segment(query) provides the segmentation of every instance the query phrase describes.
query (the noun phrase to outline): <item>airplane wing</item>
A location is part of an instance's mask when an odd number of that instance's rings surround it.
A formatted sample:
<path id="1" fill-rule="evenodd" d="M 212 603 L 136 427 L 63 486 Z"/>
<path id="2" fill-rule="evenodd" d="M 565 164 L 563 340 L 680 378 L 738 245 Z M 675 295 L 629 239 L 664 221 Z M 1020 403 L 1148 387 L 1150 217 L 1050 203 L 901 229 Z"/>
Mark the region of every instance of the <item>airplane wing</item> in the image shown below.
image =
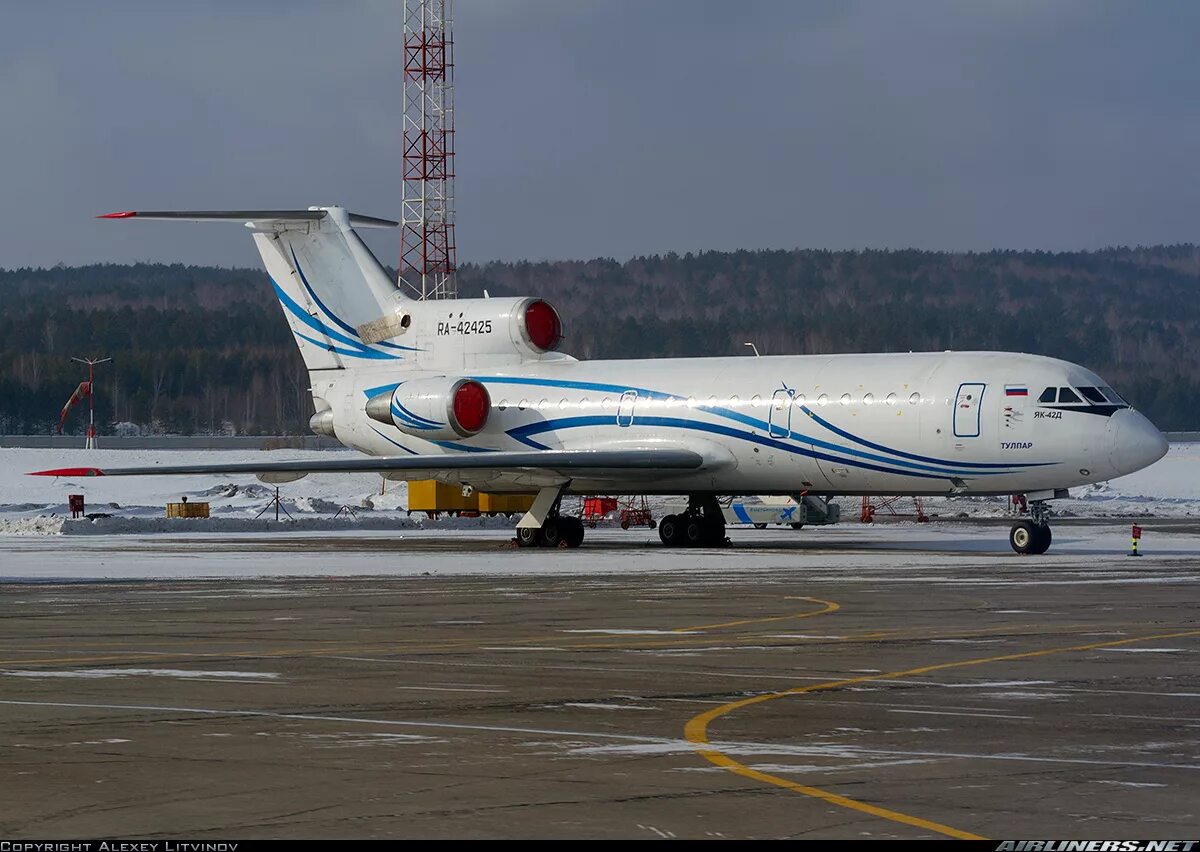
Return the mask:
<path id="1" fill-rule="evenodd" d="M 701 454 L 687 449 L 623 449 L 474 452 L 459 454 L 277 461 L 206 465 L 161 465 L 115 468 L 77 467 L 38 471 L 27 475 L 72 477 L 209 474 L 246 474 L 295 478 L 310 473 L 376 472 L 380 473 L 473 471 L 554 473 L 567 477 L 585 472 L 594 476 L 619 471 L 636 471 L 649 475 L 661 473 L 694 471 L 704 466 L 705 460 Z"/>

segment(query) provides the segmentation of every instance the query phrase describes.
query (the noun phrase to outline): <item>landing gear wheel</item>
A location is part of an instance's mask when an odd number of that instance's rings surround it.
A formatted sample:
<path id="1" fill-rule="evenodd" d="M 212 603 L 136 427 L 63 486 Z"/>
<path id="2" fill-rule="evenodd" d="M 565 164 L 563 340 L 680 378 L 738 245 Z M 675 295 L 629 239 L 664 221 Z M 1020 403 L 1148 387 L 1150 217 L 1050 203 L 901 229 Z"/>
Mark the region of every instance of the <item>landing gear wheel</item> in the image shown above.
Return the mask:
<path id="1" fill-rule="evenodd" d="M 754 523 L 753 525 L 755 529 L 762 530 L 767 528 L 767 523 Z"/>
<path id="2" fill-rule="evenodd" d="M 683 545 L 690 547 L 696 547 L 701 546 L 706 543 L 706 526 L 702 518 L 685 518 L 683 525 Z"/>
<path id="3" fill-rule="evenodd" d="M 584 539 L 584 526 L 581 520 L 577 518 L 560 518 L 560 526 L 562 533 L 562 539 L 569 548 L 576 548 L 580 546 Z"/>
<path id="4" fill-rule="evenodd" d="M 1034 523 L 1022 521 L 1013 525 L 1010 530 L 1009 538 L 1012 549 L 1019 554 L 1029 554 L 1033 552 L 1036 537 Z"/>
<path id="5" fill-rule="evenodd" d="M 519 547 L 536 547 L 541 544 L 542 532 L 540 528 L 524 528 L 518 527 L 516 533 L 517 542 Z"/>
<path id="6" fill-rule="evenodd" d="M 1035 530 L 1037 534 L 1036 544 L 1036 548 L 1033 552 L 1038 555 L 1043 554 L 1049 549 L 1052 541 L 1052 534 L 1050 525 L 1035 525 Z"/>
<path id="7" fill-rule="evenodd" d="M 663 544 L 669 547 L 673 547 L 680 546 L 683 542 L 683 538 L 685 519 L 676 515 L 669 515 L 663 518 L 659 524 L 658 529 Z"/>
<path id="8" fill-rule="evenodd" d="M 1039 555 L 1045 553 L 1051 545 L 1052 535 L 1050 527 L 1044 524 L 1036 524 L 1030 521 L 1020 521 L 1011 528 L 1009 537 L 1011 546 L 1015 552 L 1025 555 Z"/>
<path id="9" fill-rule="evenodd" d="M 715 518 L 704 517 L 705 535 L 703 545 L 710 547 L 722 547 L 725 543 L 725 525 L 722 518 Z"/>
<path id="10" fill-rule="evenodd" d="M 805 525 L 800 522 L 793 522 L 789 524 L 793 530 L 800 530 Z"/>
<path id="11" fill-rule="evenodd" d="M 559 519 L 555 518 L 547 518 L 541 528 L 541 542 L 542 546 L 552 548 L 558 547 L 560 542 L 563 538 L 563 534 Z"/>

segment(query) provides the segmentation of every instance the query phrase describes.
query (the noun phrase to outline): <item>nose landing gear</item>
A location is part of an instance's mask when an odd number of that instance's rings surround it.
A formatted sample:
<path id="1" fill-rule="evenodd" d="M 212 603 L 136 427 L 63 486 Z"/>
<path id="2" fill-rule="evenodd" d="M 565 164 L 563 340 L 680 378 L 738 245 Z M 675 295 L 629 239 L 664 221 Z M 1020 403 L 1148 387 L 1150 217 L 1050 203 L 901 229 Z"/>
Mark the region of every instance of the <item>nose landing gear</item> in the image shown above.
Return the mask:
<path id="1" fill-rule="evenodd" d="M 1014 551 L 1023 555 L 1042 555 L 1049 549 L 1052 541 L 1052 533 L 1049 524 L 1049 508 L 1044 500 L 1029 501 L 1030 520 L 1017 522 L 1010 530 L 1009 538 L 1010 544 Z"/>

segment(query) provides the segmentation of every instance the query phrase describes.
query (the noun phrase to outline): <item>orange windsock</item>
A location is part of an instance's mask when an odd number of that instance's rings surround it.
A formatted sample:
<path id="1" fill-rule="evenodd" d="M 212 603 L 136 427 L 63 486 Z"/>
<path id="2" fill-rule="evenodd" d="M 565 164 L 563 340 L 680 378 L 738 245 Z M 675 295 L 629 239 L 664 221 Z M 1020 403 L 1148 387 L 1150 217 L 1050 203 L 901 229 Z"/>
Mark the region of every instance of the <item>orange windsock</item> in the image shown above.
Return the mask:
<path id="1" fill-rule="evenodd" d="M 91 395 L 91 382 L 85 381 L 80 383 L 76 389 L 68 399 L 61 411 L 58 426 L 58 433 L 62 434 L 66 419 L 71 408 L 83 399 Z"/>

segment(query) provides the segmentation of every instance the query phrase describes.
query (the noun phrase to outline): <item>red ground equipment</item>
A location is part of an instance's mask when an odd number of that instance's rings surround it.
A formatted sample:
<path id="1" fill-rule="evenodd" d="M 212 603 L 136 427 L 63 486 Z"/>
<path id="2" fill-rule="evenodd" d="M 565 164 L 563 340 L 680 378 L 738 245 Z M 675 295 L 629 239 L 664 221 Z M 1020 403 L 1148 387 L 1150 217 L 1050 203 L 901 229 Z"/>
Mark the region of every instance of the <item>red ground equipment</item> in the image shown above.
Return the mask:
<path id="1" fill-rule="evenodd" d="M 652 518 L 651 512 L 644 497 L 636 501 L 631 500 L 621 507 L 619 517 L 621 528 L 627 530 L 633 526 L 645 526 L 653 530 L 656 525 Z"/>
<path id="2" fill-rule="evenodd" d="M 860 517 L 861 523 L 872 523 L 877 513 L 884 511 L 895 517 L 901 517 L 902 513 L 896 508 L 906 501 L 911 499 L 914 509 L 915 521 L 923 523 L 929 521 L 929 516 L 925 513 L 923 500 L 918 497 L 909 498 L 900 496 L 888 497 L 871 497 L 863 496 L 862 501 L 862 507 Z"/>
<path id="3" fill-rule="evenodd" d="M 585 497 L 583 503 L 582 520 L 588 527 L 595 528 L 600 520 L 604 518 L 610 513 L 616 511 L 618 506 L 618 500 L 614 497 Z"/>

